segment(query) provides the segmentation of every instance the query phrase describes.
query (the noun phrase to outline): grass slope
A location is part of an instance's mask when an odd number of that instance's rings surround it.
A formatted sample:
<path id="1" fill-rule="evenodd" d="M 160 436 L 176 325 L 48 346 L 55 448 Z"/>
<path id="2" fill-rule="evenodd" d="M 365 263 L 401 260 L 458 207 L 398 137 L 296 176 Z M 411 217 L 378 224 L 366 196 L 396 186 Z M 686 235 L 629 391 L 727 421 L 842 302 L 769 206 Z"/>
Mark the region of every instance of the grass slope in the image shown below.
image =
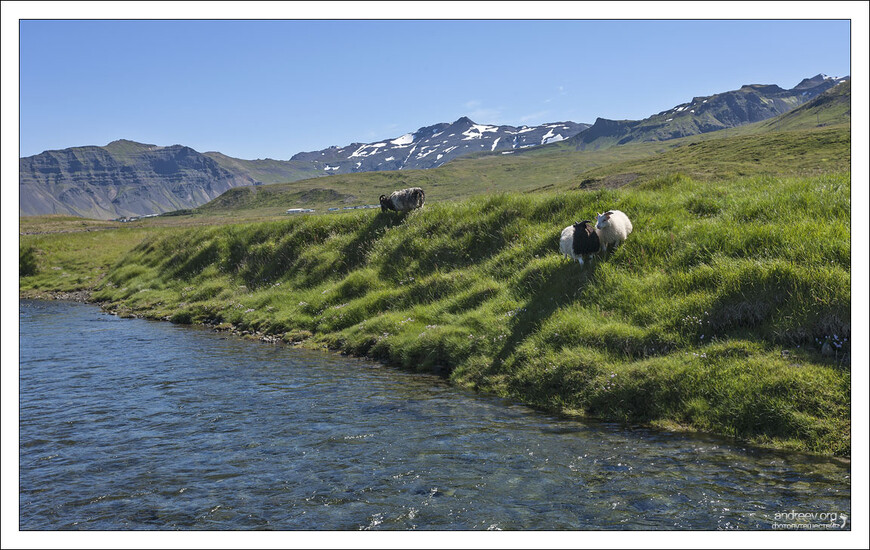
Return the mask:
<path id="1" fill-rule="evenodd" d="M 846 172 L 850 171 L 851 153 L 850 127 L 846 125 L 795 131 L 756 133 L 746 132 L 714 139 L 699 139 L 681 140 L 668 150 L 653 157 L 611 163 L 605 166 L 590 170 L 584 174 L 584 181 L 588 184 L 611 181 L 627 174 L 635 175 L 638 183 L 663 175 L 679 171 L 692 177 L 704 179 L 718 179 L 760 175 L 775 176 L 785 174 L 808 176 L 832 172 Z"/>
<path id="2" fill-rule="evenodd" d="M 654 178 L 631 189 L 535 194 L 505 194 L 430 205 L 407 216 L 365 210 L 338 216 L 298 217 L 276 222 L 154 231 L 113 265 L 103 281 L 82 280 L 109 309 L 182 323 L 211 323 L 366 355 L 408 368 L 442 373 L 457 385 L 511 397 L 549 411 L 713 432 L 760 444 L 844 456 L 850 455 L 850 372 L 845 359 L 850 347 L 850 181 L 848 175 L 789 178 L 759 177 L 705 182 L 675 175 Z M 631 216 L 636 229 L 621 250 L 582 269 L 558 257 L 558 235 L 564 226 L 609 208 L 619 208 Z M 37 251 L 37 275 L 21 278 L 22 288 L 57 287 L 60 274 L 46 266 L 57 263 L 43 236 L 21 237 Z M 63 270 L 88 270 L 71 260 L 60 262 Z M 60 234 L 55 242 L 87 237 Z M 69 242 L 59 252 L 88 244 Z M 88 233 L 98 239 L 111 232 Z"/>
<path id="3" fill-rule="evenodd" d="M 848 123 L 828 127 L 802 127 L 789 131 L 774 131 L 776 127 L 764 128 L 755 125 L 668 141 L 633 144 L 603 150 L 578 152 L 555 148 L 509 155 L 496 155 L 459 159 L 435 169 L 337 175 L 289 183 L 232 189 L 211 202 L 189 212 L 192 217 L 230 217 L 238 219 L 265 215 L 278 216 L 291 207 L 315 208 L 322 213 L 328 208 L 377 203 L 378 195 L 407 187 L 418 186 L 426 189 L 427 203 L 461 200 L 473 196 L 509 192 L 540 192 L 575 189 L 613 188 L 628 184 L 637 184 L 671 173 L 679 172 L 700 179 L 722 179 L 763 174 L 773 176 L 804 176 L 830 172 L 848 172 L 850 168 L 850 129 Z"/>
<path id="4" fill-rule="evenodd" d="M 153 228 L 131 227 L 109 230 L 72 231 L 69 224 L 61 224 L 62 220 L 51 217 L 48 222 L 48 228 L 61 225 L 65 228 L 57 233 L 45 232 L 19 235 L 19 294 L 24 297 L 39 297 L 45 293 L 87 291 L 94 289 L 102 280 L 108 271 L 120 258 L 148 236 L 153 236 L 172 229 L 166 228 Z M 79 224 L 82 218 L 74 218 Z M 46 227 L 44 222 L 40 227 Z"/>
<path id="5" fill-rule="evenodd" d="M 218 152 L 207 152 L 202 154 L 212 159 L 224 168 L 238 175 L 250 177 L 257 181 L 267 184 L 313 178 L 324 175 L 319 171 L 307 162 L 289 161 L 283 161 L 271 159 L 263 159 L 249 160 L 233 158 Z"/>

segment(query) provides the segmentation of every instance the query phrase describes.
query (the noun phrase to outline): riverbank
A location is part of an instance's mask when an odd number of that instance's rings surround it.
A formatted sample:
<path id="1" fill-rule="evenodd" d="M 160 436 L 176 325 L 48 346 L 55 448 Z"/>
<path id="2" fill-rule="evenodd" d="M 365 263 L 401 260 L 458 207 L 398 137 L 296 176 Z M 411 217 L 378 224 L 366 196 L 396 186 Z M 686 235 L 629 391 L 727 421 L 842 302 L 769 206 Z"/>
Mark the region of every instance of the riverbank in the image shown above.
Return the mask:
<path id="1" fill-rule="evenodd" d="M 81 303 L 94 303 L 91 297 L 91 291 L 85 290 L 67 292 L 63 291 L 37 291 L 32 290 L 28 291 L 23 291 L 19 292 L 19 299 L 50 300 L 71 301 Z"/>
<path id="2" fill-rule="evenodd" d="M 377 359 L 409 369 L 440 373 L 459 386 L 513 398 L 546 411 L 720 434 L 760 445 L 844 457 L 850 456 L 850 183 L 848 175 L 807 178 L 750 178 L 711 183 L 668 175 L 629 189 L 544 195 L 503 195 L 430 205 L 409 215 L 364 212 L 263 223 L 152 232 L 117 256 L 102 278 L 92 279 L 92 299 L 118 314 L 211 325 Z M 628 212 L 636 229 L 617 253 L 581 268 L 558 256 L 558 236 L 564 226 L 613 207 Z M 40 273 L 20 279 L 23 292 L 51 288 L 53 274 L 45 272 L 46 256 L 39 255 Z"/>

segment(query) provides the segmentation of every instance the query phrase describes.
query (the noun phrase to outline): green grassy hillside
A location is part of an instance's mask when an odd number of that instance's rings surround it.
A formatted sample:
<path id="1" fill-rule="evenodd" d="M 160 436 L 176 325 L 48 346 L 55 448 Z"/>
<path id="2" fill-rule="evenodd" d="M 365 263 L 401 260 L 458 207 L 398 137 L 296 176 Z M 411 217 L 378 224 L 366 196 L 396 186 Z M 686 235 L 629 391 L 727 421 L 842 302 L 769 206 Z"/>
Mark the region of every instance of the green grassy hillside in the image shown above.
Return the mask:
<path id="1" fill-rule="evenodd" d="M 819 127 L 846 124 L 851 122 L 851 81 L 845 81 L 804 105 L 780 116 L 754 125 L 757 132 L 762 132 L 770 130 L 779 131 L 802 129 L 809 129 Z"/>
<path id="2" fill-rule="evenodd" d="M 585 172 L 581 184 L 597 186 L 613 181 L 630 181 L 639 184 L 648 179 L 675 172 L 681 172 L 695 178 L 714 180 L 718 179 L 760 175 L 777 176 L 785 174 L 808 176 L 832 172 L 849 172 L 851 160 L 850 126 L 837 126 L 794 131 L 753 133 L 708 139 L 685 140 L 664 152 L 653 157 L 611 163 Z"/>
<path id="3" fill-rule="evenodd" d="M 94 298 L 113 310 L 183 323 L 210 323 L 374 357 L 411 369 L 440 372 L 460 386 L 512 397 L 549 411 L 720 433 L 761 444 L 838 455 L 850 454 L 850 379 L 847 356 L 850 348 L 850 181 L 847 175 L 808 178 L 746 178 L 706 183 L 681 176 L 658 177 L 632 189 L 529 195 L 510 194 L 434 204 L 407 216 L 366 210 L 339 216 L 307 216 L 277 222 L 163 231 L 152 234 L 121 258 L 95 288 Z M 621 250 L 582 269 L 558 256 L 558 237 L 563 226 L 609 208 L 623 209 L 633 219 L 635 230 Z M 21 278 L 23 288 L 52 286 L 43 264 L 40 275 Z"/>

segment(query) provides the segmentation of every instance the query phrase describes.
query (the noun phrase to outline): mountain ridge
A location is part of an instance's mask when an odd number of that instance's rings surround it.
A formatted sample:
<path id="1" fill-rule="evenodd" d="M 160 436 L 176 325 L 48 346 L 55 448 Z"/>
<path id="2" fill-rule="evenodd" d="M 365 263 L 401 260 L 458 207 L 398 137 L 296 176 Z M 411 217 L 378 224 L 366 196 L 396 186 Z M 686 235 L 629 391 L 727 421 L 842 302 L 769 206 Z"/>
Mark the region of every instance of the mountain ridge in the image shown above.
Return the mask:
<path id="1" fill-rule="evenodd" d="M 788 91 L 776 85 L 750 84 L 735 90 L 699 97 L 638 121 L 597 118 L 594 123 L 555 122 L 532 126 L 478 124 L 465 115 L 452 123 L 440 122 L 393 138 L 367 143 L 358 142 L 314 151 L 297 152 L 289 160 L 263 159 L 250 160 L 234 158 L 216 151 L 201 153 L 181 144 L 162 146 L 118 138 L 105 146 L 84 146 L 48 151 L 19 159 L 19 215 L 66 214 L 103 219 L 161 213 L 200 206 L 230 189 L 358 172 L 414 170 L 435 168 L 459 157 L 479 155 L 510 155 L 531 149 L 598 150 L 640 141 L 664 141 L 744 125 L 778 116 L 808 102 L 834 86 L 849 81 L 850 77 L 834 78 L 821 74 L 805 79 Z"/>
<path id="2" fill-rule="evenodd" d="M 835 78 L 820 74 L 803 80 L 792 89 L 786 90 L 776 85 L 753 84 L 743 85 L 739 89 L 706 96 L 694 97 L 691 102 L 684 103 L 641 120 L 612 120 L 599 117 L 590 128 L 563 142 L 560 146 L 580 151 L 610 147 L 638 141 L 663 141 L 730 128 L 761 121 L 783 114 L 809 101 L 842 82 L 850 81 L 850 77 Z"/>
<path id="3" fill-rule="evenodd" d="M 343 147 L 335 146 L 320 150 L 298 153 L 290 159 L 309 161 L 329 173 L 343 173 L 411 169 L 424 169 L 435 168 L 460 156 L 478 152 L 505 152 L 557 142 L 568 138 L 588 128 L 589 124 L 568 121 L 548 123 L 537 126 L 519 126 L 479 124 L 464 116 L 451 123 L 440 123 L 424 127 L 397 137 L 370 143 L 355 142 Z"/>

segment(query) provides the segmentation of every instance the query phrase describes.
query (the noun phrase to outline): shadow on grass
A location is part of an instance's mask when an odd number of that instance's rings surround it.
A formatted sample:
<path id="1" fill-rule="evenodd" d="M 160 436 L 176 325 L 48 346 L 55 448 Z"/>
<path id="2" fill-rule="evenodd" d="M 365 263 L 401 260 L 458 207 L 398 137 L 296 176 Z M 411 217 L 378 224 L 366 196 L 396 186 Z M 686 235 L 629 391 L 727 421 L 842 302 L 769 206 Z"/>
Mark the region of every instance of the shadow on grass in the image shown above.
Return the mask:
<path id="1" fill-rule="evenodd" d="M 516 313 L 508 336 L 503 346 L 494 359 L 491 368 L 500 369 L 502 365 L 523 341 L 534 332 L 557 310 L 576 301 L 589 283 L 594 281 L 600 264 L 604 259 L 596 256 L 581 267 L 576 261 L 566 261 L 544 277 L 534 277 L 535 273 L 529 273 L 521 283 L 531 289 L 525 306 Z"/>
<path id="2" fill-rule="evenodd" d="M 345 274 L 354 269 L 360 267 L 366 262 L 367 256 L 373 245 L 383 234 L 388 229 L 401 225 L 409 214 L 405 212 L 399 213 L 389 212 L 379 212 L 363 227 L 356 231 L 356 235 L 341 251 L 342 262 L 338 267 L 341 274 Z"/>
<path id="3" fill-rule="evenodd" d="M 341 279 L 353 271 L 362 267 L 367 261 L 367 256 L 373 245 L 387 229 L 400 225 L 405 220 L 406 214 L 392 216 L 379 213 L 363 221 L 360 226 L 345 229 L 353 234 L 353 239 L 338 250 L 337 259 L 322 260 L 322 253 L 328 252 L 329 246 L 317 247 L 328 239 L 328 230 L 321 227 L 302 227 L 281 238 L 274 248 L 261 249 L 251 245 L 253 239 L 229 241 L 227 257 L 224 261 L 224 269 L 228 271 L 237 270 L 250 289 L 269 284 L 290 274 L 295 276 L 295 285 L 302 289 L 307 289 L 323 282 L 325 278 Z"/>

